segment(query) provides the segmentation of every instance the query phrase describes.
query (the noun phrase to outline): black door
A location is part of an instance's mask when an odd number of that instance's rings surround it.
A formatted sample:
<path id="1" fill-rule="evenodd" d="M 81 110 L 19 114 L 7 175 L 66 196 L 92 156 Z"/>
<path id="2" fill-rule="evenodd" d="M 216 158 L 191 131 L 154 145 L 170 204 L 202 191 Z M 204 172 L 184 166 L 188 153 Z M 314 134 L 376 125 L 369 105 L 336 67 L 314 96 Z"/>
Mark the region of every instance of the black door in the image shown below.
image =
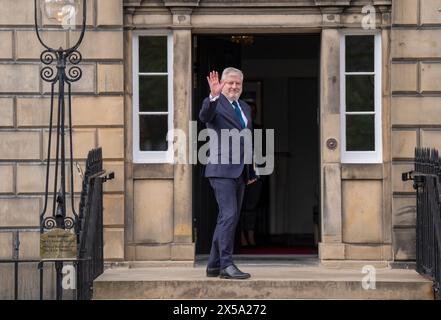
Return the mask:
<path id="1" fill-rule="evenodd" d="M 210 71 L 218 71 L 220 77 L 223 70 L 227 67 L 232 67 L 241 68 L 241 46 L 230 41 L 230 36 L 196 36 L 193 38 L 195 50 L 194 54 L 194 72 L 195 82 L 193 108 L 193 119 L 198 121 L 198 132 L 206 127 L 199 120 L 198 116 L 202 101 L 209 95 L 209 87 L 206 78 Z M 197 254 L 208 254 L 211 246 L 211 241 L 216 222 L 218 209 L 217 204 L 207 178 L 203 177 L 205 167 L 198 162 L 193 171 L 193 227 Z M 198 142 L 198 151 L 200 146 L 207 142 Z"/>

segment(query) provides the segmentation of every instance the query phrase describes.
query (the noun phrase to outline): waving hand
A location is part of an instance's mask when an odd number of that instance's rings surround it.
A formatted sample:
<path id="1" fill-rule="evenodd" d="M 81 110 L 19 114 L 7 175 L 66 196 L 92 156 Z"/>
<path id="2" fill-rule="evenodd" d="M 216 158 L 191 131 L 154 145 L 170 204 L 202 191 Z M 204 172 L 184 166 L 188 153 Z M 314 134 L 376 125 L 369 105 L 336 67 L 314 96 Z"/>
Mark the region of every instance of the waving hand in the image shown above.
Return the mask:
<path id="1" fill-rule="evenodd" d="M 225 85 L 225 81 L 223 80 L 222 79 L 219 83 L 219 78 L 218 73 L 217 71 L 214 71 L 210 72 L 209 76 L 207 76 L 207 80 L 210 87 L 210 92 L 212 97 L 216 97 L 217 96 L 221 93 L 223 88 Z"/>

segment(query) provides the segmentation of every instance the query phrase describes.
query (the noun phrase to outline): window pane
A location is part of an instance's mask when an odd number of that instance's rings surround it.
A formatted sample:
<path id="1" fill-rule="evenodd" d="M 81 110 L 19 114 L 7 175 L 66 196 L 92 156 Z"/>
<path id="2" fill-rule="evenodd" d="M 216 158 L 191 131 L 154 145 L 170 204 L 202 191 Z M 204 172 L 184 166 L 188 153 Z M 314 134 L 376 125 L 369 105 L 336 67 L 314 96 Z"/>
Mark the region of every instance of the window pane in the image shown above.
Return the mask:
<path id="1" fill-rule="evenodd" d="M 139 72 L 167 72 L 167 36 L 150 36 L 148 37 L 139 37 Z"/>
<path id="2" fill-rule="evenodd" d="M 346 115 L 346 151 L 375 151 L 375 134 L 374 115 Z"/>
<path id="3" fill-rule="evenodd" d="M 365 36 L 346 36 L 346 72 L 374 72 L 374 35 L 367 35 Z"/>
<path id="4" fill-rule="evenodd" d="M 346 111 L 374 111 L 374 101 L 375 83 L 373 75 L 350 75 L 346 77 Z"/>
<path id="5" fill-rule="evenodd" d="M 160 111 L 168 111 L 168 91 L 167 84 L 168 86 L 167 76 L 139 76 L 139 112 Z"/>
<path id="6" fill-rule="evenodd" d="M 167 144 L 166 138 L 168 127 L 167 123 L 168 117 L 167 115 L 140 115 L 140 151 L 166 151 L 168 147 L 168 142 Z"/>

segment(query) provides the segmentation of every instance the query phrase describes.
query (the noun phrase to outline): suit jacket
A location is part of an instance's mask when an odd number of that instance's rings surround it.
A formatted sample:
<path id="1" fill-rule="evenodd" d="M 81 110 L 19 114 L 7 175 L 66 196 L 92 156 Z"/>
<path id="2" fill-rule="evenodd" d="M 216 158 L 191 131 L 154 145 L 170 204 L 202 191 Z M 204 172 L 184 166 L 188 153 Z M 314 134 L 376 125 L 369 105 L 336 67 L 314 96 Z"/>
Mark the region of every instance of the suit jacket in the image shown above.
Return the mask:
<path id="1" fill-rule="evenodd" d="M 231 147 L 231 138 L 228 150 L 222 150 L 221 145 L 221 129 L 229 129 L 227 130 L 235 129 L 241 131 L 242 127 L 238 118 L 231 104 L 222 93 L 219 98 L 212 103 L 208 96 L 203 102 L 199 115 L 200 120 L 206 124 L 207 128 L 214 130 L 218 137 L 217 142 L 210 138 L 210 158 L 207 163 L 205 169 L 205 177 L 233 178 L 237 178 L 241 175 L 245 167 L 245 177 L 246 181 L 254 179 L 256 175 L 252 164 L 245 164 L 245 158 L 244 139 L 240 139 L 240 148 L 239 163 L 233 163 L 233 151 Z M 239 100 L 240 106 L 247 120 L 247 126 L 252 135 L 252 126 L 251 109 L 244 101 Z M 227 164 L 221 163 L 222 159 L 228 159 L 229 160 Z M 217 163 L 212 162 L 210 159 L 217 159 Z M 250 147 L 251 156 L 252 156 L 252 150 Z"/>

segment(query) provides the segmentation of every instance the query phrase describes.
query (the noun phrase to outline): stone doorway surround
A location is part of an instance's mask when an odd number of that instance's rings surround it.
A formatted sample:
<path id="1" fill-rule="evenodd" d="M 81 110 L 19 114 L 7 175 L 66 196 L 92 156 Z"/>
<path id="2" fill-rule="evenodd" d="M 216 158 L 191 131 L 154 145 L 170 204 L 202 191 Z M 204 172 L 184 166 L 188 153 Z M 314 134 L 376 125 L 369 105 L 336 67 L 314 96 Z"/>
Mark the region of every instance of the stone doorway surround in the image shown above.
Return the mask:
<path id="1" fill-rule="evenodd" d="M 172 30 L 174 46 L 173 86 L 174 90 L 174 126 L 187 132 L 191 118 L 192 94 L 192 35 L 214 33 L 321 33 L 320 87 L 321 205 L 321 241 L 319 245 L 319 257 L 323 260 L 392 260 L 391 205 L 390 107 L 389 62 L 391 0 L 372 1 L 376 11 L 376 24 L 382 39 L 382 94 L 383 164 L 357 165 L 340 164 L 340 30 L 346 28 L 361 29 L 362 11 L 365 1 L 333 0 L 269 1 L 194 1 L 190 0 L 160 1 L 124 0 L 125 78 L 125 124 L 126 128 L 125 155 L 125 260 L 195 260 L 192 224 L 192 166 L 179 164 L 133 164 L 132 155 L 132 39 L 134 30 Z M 331 150 L 326 147 L 326 142 L 330 137 L 337 140 L 337 149 Z M 360 217 L 356 208 L 361 208 L 366 214 Z"/>

